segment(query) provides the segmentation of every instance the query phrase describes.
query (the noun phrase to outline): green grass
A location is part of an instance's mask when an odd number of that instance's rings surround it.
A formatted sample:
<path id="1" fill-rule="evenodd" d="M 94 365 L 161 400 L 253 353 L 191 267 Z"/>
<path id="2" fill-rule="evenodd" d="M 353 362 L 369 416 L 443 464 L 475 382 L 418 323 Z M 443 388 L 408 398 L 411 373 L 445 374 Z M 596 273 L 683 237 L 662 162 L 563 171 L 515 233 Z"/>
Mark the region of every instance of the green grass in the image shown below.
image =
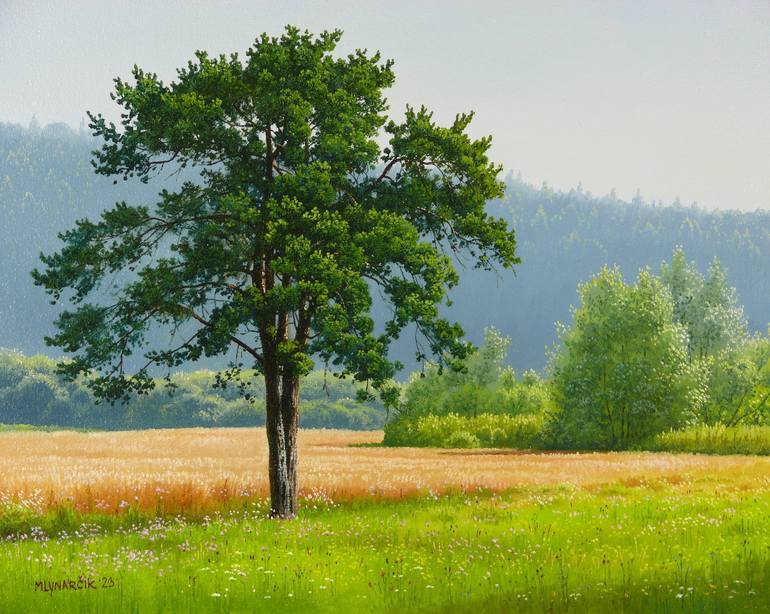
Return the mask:
<path id="1" fill-rule="evenodd" d="M 23 537 L 0 544 L 0 611 L 5 612 L 477 612 L 710 612 L 770 611 L 770 490 L 747 492 L 721 489 L 719 493 L 659 484 L 630 488 L 610 486 L 591 492 L 570 488 L 526 489 L 501 495 L 475 494 L 334 505 L 306 503 L 299 519 L 287 523 L 264 519 L 264 502 L 198 522 L 131 517 L 73 527 L 73 518 L 48 519 L 45 530 L 30 529 Z M 96 589 L 49 591 L 35 590 L 35 582 L 76 579 L 81 575 L 93 578 Z M 61 526 L 67 531 L 52 538 L 44 534 Z"/>
<path id="2" fill-rule="evenodd" d="M 644 448 L 650 450 L 657 451 L 722 454 L 770 455 L 770 426 L 745 426 L 727 427 L 723 425 L 702 425 L 686 429 L 662 433 L 653 438 Z"/>

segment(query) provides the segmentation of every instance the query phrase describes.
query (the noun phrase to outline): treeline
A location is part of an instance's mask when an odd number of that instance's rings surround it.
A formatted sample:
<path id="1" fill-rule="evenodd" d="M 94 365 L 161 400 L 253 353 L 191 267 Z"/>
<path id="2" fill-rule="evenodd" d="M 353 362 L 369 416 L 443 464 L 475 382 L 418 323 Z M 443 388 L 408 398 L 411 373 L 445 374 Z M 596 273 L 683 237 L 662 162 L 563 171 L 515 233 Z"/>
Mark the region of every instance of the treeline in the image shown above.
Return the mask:
<path id="1" fill-rule="evenodd" d="M 0 355 L 0 424 L 20 424 L 112 430 L 157 428 L 262 426 L 265 422 L 264 389 L 260 378 L 246 371 L 241 377 L 253 399 L 247 401 L 234 383 L 223 389 L 215 386 L 215 372 L 202 370 L 172 375 L 173 392 L 171 396 L 163 381 L 149 394 L 135 397 L 127 404 L 97 404 L 83 382 L 65 382 L 55 373 L 56 361 L 44 356 L 25 356 L 16 352 L 2 351 Z M 303 380 L 301 399 L 301 426 L 305 428 L 333 428 L 367 430 L 382 428 L 386 415 L 384 408 L 376 403 L 362 404 L 355 400 L 357 388 L 353 382 L 317 370 Z"/>
<path id="2" fill-rule="evenodd" d="M 509 175 L 505 200 L 491 203 L 489 208 L 514 224 L 522 263 L 514 274 L 500 276 L 461 267 L 461 283 L 452 293 L 449 314 L 462 324 L 472 342 L 482 343 L 484 328 L 491 325 L 513 340 L 506 362 L 519 372 L 529 369 L 541 370 L 546 364 L 544 349 L 556 340 L 553 322 L 569 320 L 569 306 L 575 302 L 575 285 L 588 279 L 604 265 L 617 265 L 626 273 L 665 260 L 679 244 L 702 270 L 718 255 L 744 305 L 750 331 L 763 331 L 770 317 L 770 211 L 745 213 L 730 211 L 708 212 L 695 207 L 644 202 L 641 197 L 625 203 L 612 195 L 596 197 L 579 189 L 559 193 L 545 186 L 535 188 Z M 41 128 L 0 124 L 0 281 L 0 347 L 16 348 L 28 354 L 46 352 L 43 337 L 51 332 L 58 307 L 48 305 L 47 296 L 31 282 L 29 271 L 39 264 L 39 252 L 51 253 L 59 248 L 57 233 L 72 226 L 75 219 L 95 216 L 121 199 L 133 203 L 152 203 L 164 182 L 180 182 L 180 176 L 163 176 L 148 185 L 137 182 L 117 182 L 95 175 L 89 161 L 97 143 L 84 132 L 77 133 L 60 124 Z M 414 337 L 409 333 L 395 346 L 393 357 L 405 363 L 407 372 L 417 368 Z M 374 292 L 375 307 L 385 317 L 388 313 Z M 210 368 L 222 367 L 220 363 L 203 363 Z M 156 332 L 165 338 L 167 331 Z"/>
<path id="3" fill-rule="evenodd" d="M 412 377 L 403 390 L 403 404 L 385 428 L 385 444 L 460 447 L 488 446 L 550 449 L 615 450 L 696 445 L 699 440 L 706 450 L 716 449 L 715 438 L 722 442 L 721 449 L 728 451 L 725 432 L 744 440 L 739 449 L 770 449 L 770 441 L 757 442 L 757 434 L 767 435 L 768 429 L 743 431 L 735 427 L 770 426 L 770 336 L 749 331 L 744 311 L 717 258 L 704 276 L 679 248 L 669 262 L 662 263 L 657 273 L 643 268 L 634 282 L 627 282 L 617 267 L 605 267 L 578 288 L 579 300 L 570 324 L 557 324 L 558 340 L 550 353 L 546 380 L 528 372 L 519 377 L 503 361 L 508 340 L 489 328 L 485 345 L 455 370 L 428 369 L 426 374 Z M 664 435 L 683 430 L 679 435 Z"/>
<path id="4" fill-rule="evenodd" d="M 149 202 L 157 192 L 156 187 L 134 182 L 120 182 L 117 186 L 109 179 L 95 174 L 90 163 L 91 151 L 96 148 L 96 141 L 85 132 L 75 133 L 64 124 L 55 124 L 42 128 L 0 124 L 0 258 L 0 347 L 16 348 L 28 354 L 45 352 L 44 335 L 51 334 L 58 309 L 49 304 L 49 297 L 31 282 L 30 271 L 39 264 L 39 253 L 53 251 L 58 245 L 57 234 L 73 226 L 75 220 L 96 215 L 119 200 L 131 202 Z"/>

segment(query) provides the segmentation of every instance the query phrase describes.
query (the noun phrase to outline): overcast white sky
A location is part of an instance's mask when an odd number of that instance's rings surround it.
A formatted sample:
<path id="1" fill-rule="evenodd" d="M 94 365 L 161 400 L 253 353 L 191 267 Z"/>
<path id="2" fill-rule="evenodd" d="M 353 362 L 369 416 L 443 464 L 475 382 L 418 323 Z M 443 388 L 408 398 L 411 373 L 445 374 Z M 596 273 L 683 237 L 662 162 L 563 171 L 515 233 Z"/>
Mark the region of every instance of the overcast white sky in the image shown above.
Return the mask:
<path id="1" fill-rule="evenodd" d="M 526 181 L 566 189 L 581 184 L 595 194 L 606 194 L 614 187 L 621 198 L 630 199 L 639 188 L 645 199 L 695 201 L 706 208 L 770 209 L 770 2 L 725 1 L 719 2 L 539 2 L 447 1 L 270 1 L 197 2 L 192 0 L 111 2 L 0 0 L 0 121 L 27 124 L 34 113 L 41 124 L 63 121 L 77 128 L 87 109 L 115 118 L 119 112 L 109 98 L 114 75 L 127 76 L 135 63 L 168 79 L 199 47 L 214 53 L 242 51 L 263 31 L 278 35 L 287 22 L 315 31 L 339 27 L 345 31 L 342 51 L 365 46 L 395 60 L 397 80 L 389 95 L 393 112 L 401 114 L 406 103 L 427 104 L 441 121 L 450 121 L 456 112 L 475 109 L 474 134 L 493 134 L 493 156 L 506 170 L 520 171 Z"/>

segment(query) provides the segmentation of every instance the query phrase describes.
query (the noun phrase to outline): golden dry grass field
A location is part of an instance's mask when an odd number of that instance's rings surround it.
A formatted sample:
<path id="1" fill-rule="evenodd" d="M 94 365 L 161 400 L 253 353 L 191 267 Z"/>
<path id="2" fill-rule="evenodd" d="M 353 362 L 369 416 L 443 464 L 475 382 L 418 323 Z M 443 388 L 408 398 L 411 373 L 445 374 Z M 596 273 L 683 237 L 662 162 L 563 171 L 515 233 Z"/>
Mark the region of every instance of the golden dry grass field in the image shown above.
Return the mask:
<path id="1" fill-rule="evenodd" d="M 65 503 L 83 512 L 119 512 L 127 507 L 168 513 L 203 512 L 250 498 L 267 496 L 267 447 L 263 429 L 187 429 L 122 432 L 0 432 L 0 502 L 21 501 L 39 512 Z M 613 485 L 674 485 L 684 490 L 734 491 L 767 489 L 770 479 L 770 459 L 765 457 L 638 453 L 524 453 L 502 450 L 449 450 L 413 448 L 357 447 L 351 445 L 381 442 L 382 432 L 307 430 L 300 433 L 300 490 L 306 500 L 342 501 L 357 498 L 398 498 L 420 493 L 483 489 L 500 491 L 522 487 L 568 484 L 588 489 Z"/>

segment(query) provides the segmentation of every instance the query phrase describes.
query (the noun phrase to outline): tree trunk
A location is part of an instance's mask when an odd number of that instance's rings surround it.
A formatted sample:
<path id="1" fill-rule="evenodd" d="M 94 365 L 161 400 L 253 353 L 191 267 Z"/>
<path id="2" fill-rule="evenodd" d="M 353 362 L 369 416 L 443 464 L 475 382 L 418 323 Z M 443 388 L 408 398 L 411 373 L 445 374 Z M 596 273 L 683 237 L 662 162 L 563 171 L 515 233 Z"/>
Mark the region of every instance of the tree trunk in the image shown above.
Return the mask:
<path id="1" fill-rule="evenodd" d="M 282 386 L 281 409 L 284 434 L 285 448 L 287 452 L 287 473 L 289 482 L 292 486 L 290 493 L 290 501 L 292 512 L 292 516 L 296 514 L 298 503 L 298 487 L 297 464 L 298 455 L 297 440 L 299 421 L 299 387 L 300 381 L 299 377 L 293 374 L 284 375 Z"/>
<path id="2" fill-rule="evenodd" d="M 269 453 L 269 476 L 271 503 L 270 515 L 275 518 L 288 519 L 295 517 L 297 510 L 297 444 L 299 393 L 299 377 L 285 374 L 281 381 L 277 371 L 265 372 L 266 394 L 266 425 Z"/>

